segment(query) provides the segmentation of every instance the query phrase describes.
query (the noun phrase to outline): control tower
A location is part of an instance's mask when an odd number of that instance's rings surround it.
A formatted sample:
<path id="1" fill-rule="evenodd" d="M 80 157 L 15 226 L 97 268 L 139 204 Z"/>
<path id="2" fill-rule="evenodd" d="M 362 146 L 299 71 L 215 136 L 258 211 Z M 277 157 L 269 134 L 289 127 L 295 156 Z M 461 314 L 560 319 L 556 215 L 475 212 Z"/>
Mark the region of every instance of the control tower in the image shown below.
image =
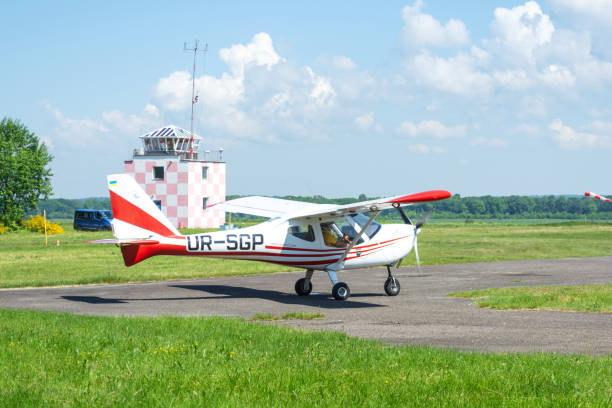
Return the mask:
<path id="1" fill-rule="evenodd" d="M 206 208 L 210 205 L 224 201 L 226 190 L 226 163 L 222 161 L 222 150 L 199 152 L 201 137 L 174 125 L 170 125 L 147 133 L 139 137 L 142 147 L 133 150 L 133 159 L 124 161 L 124 173 L 129 174 L 136 180 L 172 223 L 179 228 L 217 228 L 225 223 L 225 212 Z"/>

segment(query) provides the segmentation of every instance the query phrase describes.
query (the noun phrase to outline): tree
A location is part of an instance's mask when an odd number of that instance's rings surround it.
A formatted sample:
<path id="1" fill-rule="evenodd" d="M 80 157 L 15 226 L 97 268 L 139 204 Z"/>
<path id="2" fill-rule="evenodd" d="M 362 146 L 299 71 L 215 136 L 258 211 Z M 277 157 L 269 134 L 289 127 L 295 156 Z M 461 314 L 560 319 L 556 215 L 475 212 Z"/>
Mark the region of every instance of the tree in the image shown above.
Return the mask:
<path id="1" fill-rule="evenodd" d="M 19 220 L 23 219 L 28 211 L 36 208 L 39 199 L 45 199 L 52 193 L 50 179 L 52 172 L 46 167 L 53 158 L 48 152 L 45 144 L 39 141 L 38 137 L 19 121 L 5 117 L 0 123 L 0 221 L 11 228 L 15 228 Z"/>

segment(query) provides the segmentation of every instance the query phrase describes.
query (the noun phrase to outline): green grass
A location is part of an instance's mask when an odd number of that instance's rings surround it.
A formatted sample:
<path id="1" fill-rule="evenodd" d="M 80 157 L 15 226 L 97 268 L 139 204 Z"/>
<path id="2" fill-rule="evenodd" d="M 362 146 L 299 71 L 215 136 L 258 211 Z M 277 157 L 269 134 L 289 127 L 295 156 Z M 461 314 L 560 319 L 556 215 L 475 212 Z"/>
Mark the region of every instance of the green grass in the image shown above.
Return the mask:
<path id="1" fill-rule="evenodd" d="M 280 316 L 269 314 L 268 313 L 256 314 L 250 320 L 257 321 L 265 321 L 288 320 L 310 320 L 324 318 L 324 315 L 319 313 L 301 312 L 294 312 L 290 313 L 286 313 Z"/>
<path id="2" fill-rule="evenodd" d="M 0 287 L 48 286 L 73 284 L 108 283 L 259 274 L 295 270 L 288 267 L 258 262 L 188 257 L 154 257 L 129 268 L 124 266 L 120 250 L 113 245 L 86 245 L 85 241 L 112 237 L 110 232 L 92 232 L 74 231 L 69 224 L 62 224 L 67 233 L 49 237 L 50 246 L 45 248 L 42 234 L 23 231 L 0 234 Z M 541 225 L 510 225 L 450 223 L 444 224 L 427 223 L 419 237 L 419 249 L 423 264 L 439 264 L 547 258 L 607 256 L 612 255 L 612 224 L 588 224 L 572 222 L 568 223 Z M 415 264 L 414 255 L 410 254 L 404 261 L 403 266 Z M 55 246 L 56 239 L 60 239 L 60 246 Z M 192 233 L 196 230 L 184 230 Z"/>
<path id="3" fill-rule="evenodd" d="M 496 288 L 476 291 L 451 293 L 450 296 L 474 299 L 476 304 L 480 307 L 487 307 L 504 310 L 513 309 L 540 309 L 608 313 L 612 313 L 612 284 L 603 284 L 599 285 L 522 287 Z"/>
<path id="4" fill-rule="evenodd" d="M 395 347 L 331 332 L 309 332 L 224 318 L 124 318 L 82 316 L 44 312 L 0 310 L 0 407 L 52 406 L 227 406 L 262 406 L 271 407 L 302 406 L 347 406 L 370 407 L 399 406 L 474 407 L 609 407 L 612 402 L 612 356 L 597 358 L 548 354 L 510 354 L 470 353 L 415 346 Z"/>

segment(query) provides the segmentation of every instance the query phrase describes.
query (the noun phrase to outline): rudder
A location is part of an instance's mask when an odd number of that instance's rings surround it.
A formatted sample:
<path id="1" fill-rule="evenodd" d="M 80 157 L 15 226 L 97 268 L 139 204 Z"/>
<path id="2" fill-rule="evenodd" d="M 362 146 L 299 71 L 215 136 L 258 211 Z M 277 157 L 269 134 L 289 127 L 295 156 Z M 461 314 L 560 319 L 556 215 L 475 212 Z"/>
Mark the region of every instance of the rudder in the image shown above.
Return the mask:
<path id="1" fill-rule="evenodd" d="M 166 237 L 181 236 L 180 232 L 178 231 L 132 177 L 124 174 L 107 175 L 107 180 L 114 219 L 112 223 L 113 235 L 118 239 L 147 239 L 157 235 Z"/>

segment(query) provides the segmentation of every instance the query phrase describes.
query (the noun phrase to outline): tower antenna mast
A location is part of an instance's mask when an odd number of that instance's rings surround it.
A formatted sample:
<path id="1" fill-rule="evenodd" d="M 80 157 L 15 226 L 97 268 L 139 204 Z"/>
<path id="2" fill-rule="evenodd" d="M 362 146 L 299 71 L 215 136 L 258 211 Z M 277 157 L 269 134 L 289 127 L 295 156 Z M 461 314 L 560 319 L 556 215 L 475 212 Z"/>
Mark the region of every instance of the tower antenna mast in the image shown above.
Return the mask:
<path id="1" fill-rule="evenodd" d="M 196 59 L 198 52 L 206 53 L 208 48 L 208 44 L 205 44 L 204 50 L 199 47 L 199 40 L 195 39 L 192 47 L 188 48 L 186 41 L 184 44 L 184 51 L 193 51 L 194 55 L 193 63 L 192 84 L 191 114 L 191 126 L 190 133 L 191 131 L 190 146 L 190 151 L 189 153 L 191 157 L 193 154 L 194 128 L 193 130 L 194 122 L 194 105 L 198 102 L 197 97 L 195 94 L 195 81 L 196 63 Z"/>

